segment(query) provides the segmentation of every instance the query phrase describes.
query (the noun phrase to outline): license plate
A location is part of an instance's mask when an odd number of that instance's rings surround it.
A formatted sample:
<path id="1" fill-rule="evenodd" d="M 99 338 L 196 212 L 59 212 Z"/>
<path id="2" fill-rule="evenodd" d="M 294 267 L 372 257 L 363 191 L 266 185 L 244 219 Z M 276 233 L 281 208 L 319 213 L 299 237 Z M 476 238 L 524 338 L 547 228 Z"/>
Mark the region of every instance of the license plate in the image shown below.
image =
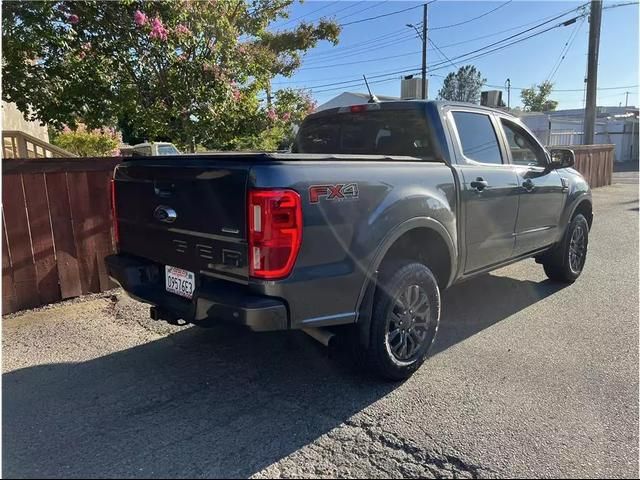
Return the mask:
<path id="1" fill-rule="evenodd" d="M 192 298 L 195 285 L 195 276 L 193 272 L 188 271 L 175 267 L 169 266 L 165 266 L 166 290 L 167 291 L 189 299 Z"/>

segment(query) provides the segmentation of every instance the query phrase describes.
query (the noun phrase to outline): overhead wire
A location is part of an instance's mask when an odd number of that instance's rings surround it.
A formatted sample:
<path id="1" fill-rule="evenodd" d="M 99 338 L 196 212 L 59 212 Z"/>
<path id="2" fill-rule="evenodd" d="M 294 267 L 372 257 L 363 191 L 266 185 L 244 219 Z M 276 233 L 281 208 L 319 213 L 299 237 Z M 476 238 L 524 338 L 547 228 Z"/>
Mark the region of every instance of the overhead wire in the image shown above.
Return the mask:
<path id="1" fill-rule="evenodd" d="M 474 21 L 484 17 L 513 2 L 512 0 L 508 0 L 495 8 L 484 13 L 476 17 L 460 22 L 452 24 L 440 26 L 433 27 L 429 27 L 429 30 L 434 31 L 432 30 L 437 30 L 451 28 L 463 25 Z"/>

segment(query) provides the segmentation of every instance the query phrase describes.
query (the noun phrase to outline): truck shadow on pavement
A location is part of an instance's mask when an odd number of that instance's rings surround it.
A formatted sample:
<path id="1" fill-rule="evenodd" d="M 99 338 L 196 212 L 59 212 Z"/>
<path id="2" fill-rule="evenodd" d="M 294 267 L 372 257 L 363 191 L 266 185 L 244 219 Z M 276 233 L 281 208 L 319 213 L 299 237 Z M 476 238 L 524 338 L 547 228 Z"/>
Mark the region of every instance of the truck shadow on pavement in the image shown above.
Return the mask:
<path id="1" fill-rule="evenodd" d="M 323 348 L 301 333 L 252 334 L 229 326 L 205 330 L 193 328 L 147 344 L 80 363 L 42 365 L 11 372 L 3 376 L 3 471 L 5 477 L 248 477 L 308 445 L 399 386 L 364 377 L 339 355 L 328 355 Z M 436 354 L 558 291 L 560 287 L 549 282 L 538 283 L 488 275 L 449 289 L 443 296 L 445 317 L 434 350 Z"/>

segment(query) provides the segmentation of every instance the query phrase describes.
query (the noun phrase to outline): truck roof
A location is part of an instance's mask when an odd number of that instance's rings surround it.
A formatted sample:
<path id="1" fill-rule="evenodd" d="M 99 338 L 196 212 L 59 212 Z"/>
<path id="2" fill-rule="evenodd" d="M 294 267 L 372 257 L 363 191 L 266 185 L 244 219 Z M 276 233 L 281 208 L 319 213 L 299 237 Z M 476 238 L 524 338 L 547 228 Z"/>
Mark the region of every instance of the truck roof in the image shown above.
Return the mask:
<path id="1" fill-rule="evenodd" d="M 399 108 L 408 109 L 419 109 L 421 105 L 426 103 L 436 105 L 438 109 L 447 106 L 453 106 L 470 108 L 482 111 L 494 112 L 515 117 L 512 113 L 498 109 L 470 103 L 444 100 L 399 100 L 395 101 L 389 101 L 379 102 L 380 109 L 395 109 Z M 366 103 L 356 104 L 340 107 L 336 107 L 319 111 L 312 114 L 309 116 L 318 117 L 337 113 L 342 109 L 358 105 L 371 105 L 371 103 L 365 102 Z"/>

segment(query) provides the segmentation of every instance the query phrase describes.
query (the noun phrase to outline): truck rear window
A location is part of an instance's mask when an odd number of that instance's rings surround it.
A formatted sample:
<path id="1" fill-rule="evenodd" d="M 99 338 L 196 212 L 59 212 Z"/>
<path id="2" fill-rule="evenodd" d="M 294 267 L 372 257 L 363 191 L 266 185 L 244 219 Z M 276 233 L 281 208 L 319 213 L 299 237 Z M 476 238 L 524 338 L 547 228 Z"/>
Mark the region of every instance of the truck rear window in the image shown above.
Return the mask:
<path id="1" fill-rule="evenodd" d="M 426 117 L 420 111 L 405 110 L 379 110 L 359 112 L 347 112 L 308 118 L 302 124 L 292 149 L 293 153 L 340 154 L 355 154 L 411 156 L 430 159 L 433 155 L 428 133 L 428 127 Z"/>

